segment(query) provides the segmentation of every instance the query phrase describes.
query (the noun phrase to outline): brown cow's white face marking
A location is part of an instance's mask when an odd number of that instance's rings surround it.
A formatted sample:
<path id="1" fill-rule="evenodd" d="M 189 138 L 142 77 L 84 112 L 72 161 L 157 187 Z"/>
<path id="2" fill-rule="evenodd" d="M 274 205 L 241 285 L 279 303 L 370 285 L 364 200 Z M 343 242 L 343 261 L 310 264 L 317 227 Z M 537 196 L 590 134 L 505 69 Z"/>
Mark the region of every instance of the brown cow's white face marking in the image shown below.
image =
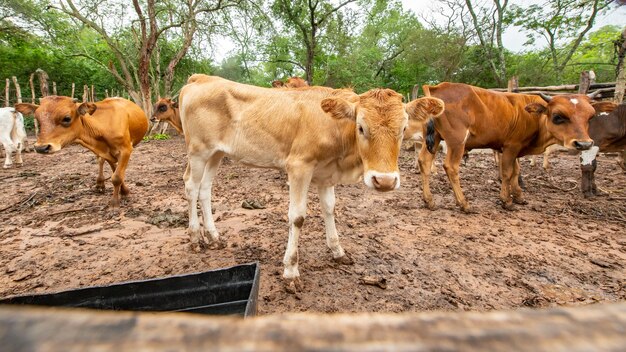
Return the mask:
<path id="1" fill-rule="evenodd" d="M 387 89 L 375 89 L 360 95 L 358 102 L 352 103 L 340 98 L 331 98 L 323 100 L 321 105 L 324 111 L 336 118 L 347 118 L 354 119 L 356 124 L 355 128 L 357 149 L 363 163 L 364 175 L 364 183 L 369 187 L 381 191 L 391 191 L 400 187 L 398 160 L 401 144 L 409 118 L 417 120 L 425 120 L 430 115 L 440 115 L 443 111 L 443 102 L 435 98 L 423 98 L 406 105 L 402 103 L 402 96 L 394 91 Z"/>

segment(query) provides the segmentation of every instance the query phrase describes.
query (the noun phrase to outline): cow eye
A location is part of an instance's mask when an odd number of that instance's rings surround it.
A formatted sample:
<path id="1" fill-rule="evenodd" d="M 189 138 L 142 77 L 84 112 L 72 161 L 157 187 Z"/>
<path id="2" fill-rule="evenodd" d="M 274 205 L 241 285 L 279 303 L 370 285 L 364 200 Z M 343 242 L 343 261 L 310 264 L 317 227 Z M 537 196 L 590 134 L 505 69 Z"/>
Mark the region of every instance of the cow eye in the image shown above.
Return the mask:
<path id="1" fill-rule="evenodd" d="M 66 116 L 62 119 L 61 123 L 66 126 L 68 126 L 71 122 L 71 118 L 68 114 L 68 116 Z"/>
<path id="2" fill-rule="evenodd" d="M 158 109 L 158 111 L 163 112 L 167 111 L 167 106 L 165 105 L 160 105 Z"/>
<path id="3" fill-rule="evenodd" d="M 364 135 L 364 130 L 362 126 L 360 125 L 358 125 L 358 130 L 361 135 Z"/>
<path id="4" fill-rule="evenodd" d="M 560 114 L 554 114 L 552 117 L 552 122 L 556 125 L 562 124 L 569 121 L 570 120 L 566 117 Z"/>

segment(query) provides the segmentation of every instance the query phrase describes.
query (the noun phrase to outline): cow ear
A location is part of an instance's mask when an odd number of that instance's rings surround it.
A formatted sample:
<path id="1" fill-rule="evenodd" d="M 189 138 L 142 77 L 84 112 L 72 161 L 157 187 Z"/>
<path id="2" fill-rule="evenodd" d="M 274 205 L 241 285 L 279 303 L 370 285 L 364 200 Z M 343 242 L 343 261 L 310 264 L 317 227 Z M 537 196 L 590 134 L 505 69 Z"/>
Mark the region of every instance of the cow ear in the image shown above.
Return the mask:
<path id="1" fill-rule="evenodd" d="M 88 114 L 92 115 L 96 110 L 97 108 L 95 104 L 90 102 L 85 102 L 80 105 L 77 110 L 78 110 L 78 114 L 82 116 L 83 115 Z"/>
<path id="2" fill-rule="evenodd" d="M 525 110 L 529 113 L 534 114 L 539 116 L 546 113 L 547 111 L 547 107 L 540 103 L 531 103 L 527 105 L 526 104 Z"/>
<path id="3" fill-rule="evenodd" d="M 440 116 L 443 112 L 445 108 L 444 102 L 440 99 L 432 97 L 423 97 L 406 104 L 405 109 L 411 120 L 419 121 L 423 121 L 433 116 Z"/>
<path id="4" fill-rule="evenodd" d="M 172 105 L 173 108 L 178 108 L 179 106 L 177 102 L 173 102 Z"/>
<path id="5" fill-rule="evenodd" d="M 329 114 L 336 119 L 341 119 L 345 118 L 355 120 L 356 118 L 356 110 L 355 105 L 341 98 L 326 98 L 321 101 L 321 107 L 323 111 Z"/>
<path id="6" fill-rule="evenodd" d="M 16 110 L 24 115 L 32 115 L 36 111 L 39 106 L 39 105 L 32 104 L 28 103 L 19 103 L 14 106 Z"/>

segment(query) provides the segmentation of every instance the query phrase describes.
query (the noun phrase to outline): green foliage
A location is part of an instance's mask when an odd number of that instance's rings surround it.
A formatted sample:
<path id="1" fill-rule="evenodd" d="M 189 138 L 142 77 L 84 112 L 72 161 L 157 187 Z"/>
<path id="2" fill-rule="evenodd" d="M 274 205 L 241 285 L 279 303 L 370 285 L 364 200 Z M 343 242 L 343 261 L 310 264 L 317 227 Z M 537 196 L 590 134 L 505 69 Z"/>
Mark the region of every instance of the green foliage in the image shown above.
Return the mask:
<path id="1" fill-rule="evenodd" d="M 167 140 L 171 138 L 171 136 L 165 133 L 157 133 L 157 134 L 145 136 L 143 137 L 143 141 L 158 140 Z"/>

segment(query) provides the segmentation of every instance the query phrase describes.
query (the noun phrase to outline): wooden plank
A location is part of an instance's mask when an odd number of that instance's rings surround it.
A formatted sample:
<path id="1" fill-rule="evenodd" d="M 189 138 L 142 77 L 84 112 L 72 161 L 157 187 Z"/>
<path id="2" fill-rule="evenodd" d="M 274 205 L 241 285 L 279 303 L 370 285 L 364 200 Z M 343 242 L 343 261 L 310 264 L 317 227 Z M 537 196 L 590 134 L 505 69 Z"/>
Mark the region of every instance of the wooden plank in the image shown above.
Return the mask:
<path id="1" fill-rule="evenodd" d="M 626 303 L 617 303 L 553 309 L 480 312 L 430 312 L 399 314 L 346 314 L 326 315 L 305 313 L 263 316 L 244 320 L 236 317 L 213 317 L 188 314 L 157 313 L 104 312 L 50 308 L 0 307 L 0 346 L 7 351 L 29 351 L 36 350 L 59 351 L 106 350 L 230 350 L 234 351 L 257 350 L 271 351 L 322 350 L 351 351 L 377 350 L 400 351 L 450 350 L 583 351 L 591 350 L 622 351 L 626 345 Z"/>

